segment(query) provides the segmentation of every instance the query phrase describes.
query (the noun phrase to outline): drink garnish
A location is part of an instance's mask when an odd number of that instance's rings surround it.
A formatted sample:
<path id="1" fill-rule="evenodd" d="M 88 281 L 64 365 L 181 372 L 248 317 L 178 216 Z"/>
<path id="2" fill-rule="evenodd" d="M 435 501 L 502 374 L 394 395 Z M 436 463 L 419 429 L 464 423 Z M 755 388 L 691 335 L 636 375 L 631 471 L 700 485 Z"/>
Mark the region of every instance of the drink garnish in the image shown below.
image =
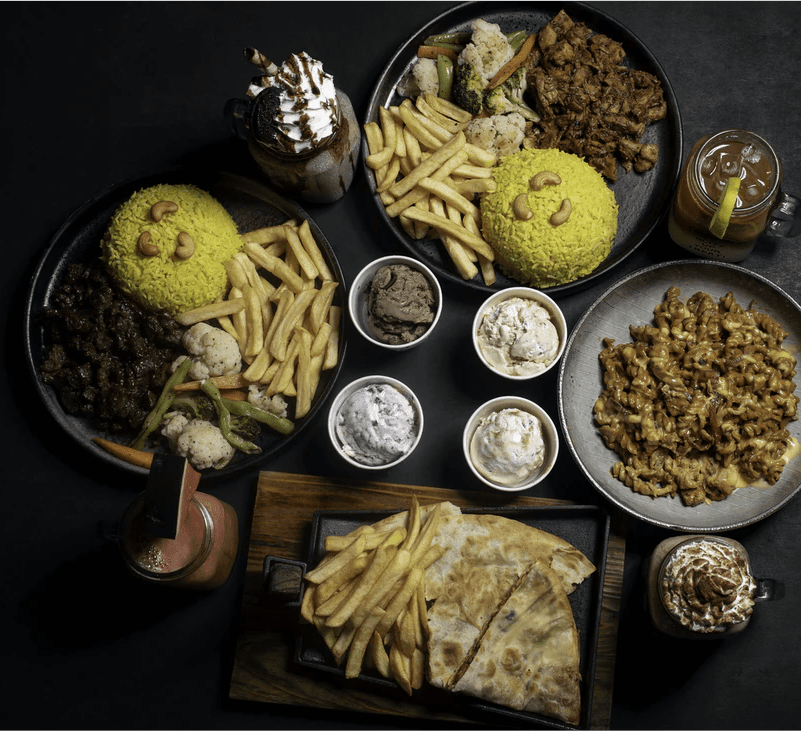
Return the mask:
<path id="1" fill-rule="evenodd" d="M 716 209 L 709 226 L 709 231 L 717 238 L 722 239 L 725 235 L 731 215 L 735 207 L 740 186 L 741 180 L 739 176 L 731 176 L 728 179 L 717 209 Z"/>

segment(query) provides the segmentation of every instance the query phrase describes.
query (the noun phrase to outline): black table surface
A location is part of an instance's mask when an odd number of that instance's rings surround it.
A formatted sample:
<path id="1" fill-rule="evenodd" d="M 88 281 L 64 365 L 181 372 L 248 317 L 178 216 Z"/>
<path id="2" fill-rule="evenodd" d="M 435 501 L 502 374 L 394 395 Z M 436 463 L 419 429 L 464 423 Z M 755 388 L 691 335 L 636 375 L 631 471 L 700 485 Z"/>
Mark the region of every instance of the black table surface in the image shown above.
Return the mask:
<path id="1" fill-rule="evenodd" d="M 241 96 L 252 73 L 241 52 L 250 44 L 278 62 L 303 49 L 321 61 L 351 98 L 361 119 L 379 74 L 399 45 L 451 3 L 4 3 L 2 17 L 2 263 L 0 267 L 6 385 L 0 391 L 3 454 L 2 567 L 0 586 L 4 665 L 0 687 L 0 723 L 9 728 L 167 728 L 404 727 L 401 719 L 229 702 L 227 693 L 244 570 L 244 550 L 227 585 L 204 595 L 145 592 L 123 582 L 114 548 L 96 536 L 97 522 L 116 519 L 144 484 L 80 454 L 42 409 L 25 368 L 21 322 L 30 276 L 50 237 L 76 208 L 109 185 L 171 165 L 198 162 L 258 177 L 244 147 L 230 135 L 221 112 L 227 98 Z M 785 598 L 762 606 L 746 632 L 725 642 L 687 643 L 668 640 L 651 631 L 642 608 L 642 568 L 645 557 L 669 532 L 629 519 L 612 714 L 612 728 L 792 728 L 801 720 L 801 651 L 796 639 L 801 607 L 799 572 L 801 502 L 797 498 L 769 518 L 731 534 L 747 547 L 758 573 L 785 581 Z M 799 3 L 611 2 L 596 5 L 631 30 L 651 49 L 674 86 L 682 118 L 685 150 L 704 133 L 728 127 L 749 127 L 771 141 L 783 159 L 786 191 L 801 191 L 801 48 Z M 445 309 L 437 331 L 427 347 L 391 357 L 352 338 L 340 383 L 374 372 L 398 377 L 418 392 L 426 412 L 426 438 L 410 460 L 376 477 L 390 482 L 451 488 L 480 489 L 462 461 L 460 435 L 465 418 L 484 399 L 509 393 L 526 394 L 555 410 L 555 374 L 534 386 L 514 387 L 481 371 L 469 346 L 469 324 L 483 295 L 444 282 Z M 370 260 L 399 250 L 376 211 L 361 171 L 346 198 L 329 206 L 305 206 L 336 249 L 348 281 Z M 264 469 L 328 476 L 363 477 L 331 453 L 323 418 Z M 663 222 L 638 251 L 594 287 L 559 299 L 571 328 L 590 304 L 619 277 L 650 264 L 687 257 L 671 242 Z M 801 300 L 798 239 L 761 244 L 743 264 Z M 555 475 L 531 494 L 602 504 L 564 449 Z M 213 491 L 237 509 L 245 541 L 256 487 L 256 472 L 219 484 Z"/>

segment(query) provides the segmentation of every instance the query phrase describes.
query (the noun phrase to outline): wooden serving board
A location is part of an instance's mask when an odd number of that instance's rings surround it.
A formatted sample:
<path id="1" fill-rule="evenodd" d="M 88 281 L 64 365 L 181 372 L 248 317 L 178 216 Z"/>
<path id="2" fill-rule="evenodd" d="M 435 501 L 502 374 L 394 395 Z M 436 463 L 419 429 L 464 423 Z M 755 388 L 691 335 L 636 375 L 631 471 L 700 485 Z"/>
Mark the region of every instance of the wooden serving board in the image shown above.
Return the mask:
<path id="1" fill-rule="evenodd" d="M 407 510 L 414 494 L 422 505 L 447 500 L 464 508 L 498 507 L 501 500 L 497 493 L 461 492 L 437 488 L 401 485 L 379 482 L 344 480 L 263 471 L 259 476 L 250 537 L 239 627 L 228 698 L 237 700 L 396 715 L 415 719 L 476 724 L 476 718 L 450 710 L 441 712 L 414 702 L 341 680 L 337 676 L 323 675 L 292 667 L 291 661 L 296 639 L 294 628 L 296 620 L 286 610 L 269 603 L 262 585 L 264 558 L 270 556 L 304 561 L 307 557 L 313 515 L 316 510 Z M 610 724 L 616 641 L 626 541 L 613 523 L 608 548 L 590 728 L 607 729 Z M 534 506 L 567 504 L 562 501 L 514 495 L 502 501 L 504 506 Z"/>

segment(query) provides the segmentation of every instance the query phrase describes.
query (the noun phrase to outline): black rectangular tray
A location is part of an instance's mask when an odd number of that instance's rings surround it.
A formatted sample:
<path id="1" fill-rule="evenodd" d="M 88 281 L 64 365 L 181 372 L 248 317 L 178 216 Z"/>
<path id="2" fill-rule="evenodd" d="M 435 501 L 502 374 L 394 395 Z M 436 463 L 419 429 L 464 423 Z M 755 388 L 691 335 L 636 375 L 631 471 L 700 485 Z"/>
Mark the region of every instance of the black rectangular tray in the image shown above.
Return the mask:
<path id="1" fill-rule="evenodd" d="M 449 692 L 427 685 L 413 693 L 412 699 L 420 704 L 446 712 L 451 707 L 463 713 L 466 707 L 475 712 L 477 721 L 495 724 L 505 717 L 509 725 L 565 729 L 590 728 L 593 690 L 607 552 L 611 519 L 606 511 L 596 506 L 567 505 L 559 506 L 461 509 L 466 514 L 491 514 L 513 519 L 563 538 L 581 551 L 596 567 L 596 571 L 576 588 L 569 597 L 579 635 L 582 709 L 578 727 L 542 715 L 514 710 L 465 695 Z M 366 668 L 357 679 L 345 680 L 343 667 L 339 667 L 315 627 L 301 623 L 292 662 L 309 672 L 321 673 L 331 682 L 345 684 L 358 683 L 382 688 L 382 692 L 397 693 L 399 698 L 407 697 L 397 684 Z M 398 511 L 316 511 L 314 515 L 307 564 L 309 568 L 316 566 L 325 554 L 325 538 L 330 535 L 345 535 L 361 525 L 375 523 Z"/>

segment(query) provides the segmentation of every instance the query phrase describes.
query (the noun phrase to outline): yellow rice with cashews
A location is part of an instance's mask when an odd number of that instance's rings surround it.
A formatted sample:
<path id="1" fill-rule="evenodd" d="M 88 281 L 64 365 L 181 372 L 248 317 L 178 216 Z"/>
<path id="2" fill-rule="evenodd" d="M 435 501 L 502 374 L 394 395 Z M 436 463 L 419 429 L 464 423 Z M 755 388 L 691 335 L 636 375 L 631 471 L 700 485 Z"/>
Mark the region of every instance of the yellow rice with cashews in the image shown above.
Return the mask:
<path id="1" fill-rule="evenodd" d="M 495 251 L 497 264 L 503 273 L 523 284 L 544 288 L 571 282 L 592 272 L 609 254 L 616 235 L 618 208 L 613 192 L 606 184 L 601 175 L 580 157 L 554 149 L 524 149 L 503 158 L 493 172 L 496 190 L 483 196 L 481 206 L 483 236 Z M 557 174 L 562 182 L 554 185 L 545 185 L 537 191 L 531 189 L 529 182 L 538 172 L 549 171 Z M 570 214 L 566 222 L 554 226 L 550 221 L 551 215 L 558 212 L 565 198 L 570 200 Z M 513 204 L 519 194 L 525 194 L 525 200 L 532 215 L 526 221 L 514 213 Z"/>
<path id="2" fill-rule="evenodd" d="M 223 205 L 207 192 L 191 185 L 157 185 L 137 191 L 115 212 L 102 242 L 103 260 L 118 286 L 145 307 L 152 310 L 164 310 L 173 315 L 212 302 L 227 289 L 228 281 L 224 263 L 243 246 L 235 223 Z M 188 233 L 194 245 L 194 253 L 184 260 L 176 256 L 178 237 L 181 232 Z M 150 208 L 160 201 L 169 201 L 178 205 L 178 211 L 164 214 L 160 221 L 153 221 Z M 155 256 L 142 255 L 137 246 L 141 232 L 150 233 L 150 242 L 159 249 Z"/>

